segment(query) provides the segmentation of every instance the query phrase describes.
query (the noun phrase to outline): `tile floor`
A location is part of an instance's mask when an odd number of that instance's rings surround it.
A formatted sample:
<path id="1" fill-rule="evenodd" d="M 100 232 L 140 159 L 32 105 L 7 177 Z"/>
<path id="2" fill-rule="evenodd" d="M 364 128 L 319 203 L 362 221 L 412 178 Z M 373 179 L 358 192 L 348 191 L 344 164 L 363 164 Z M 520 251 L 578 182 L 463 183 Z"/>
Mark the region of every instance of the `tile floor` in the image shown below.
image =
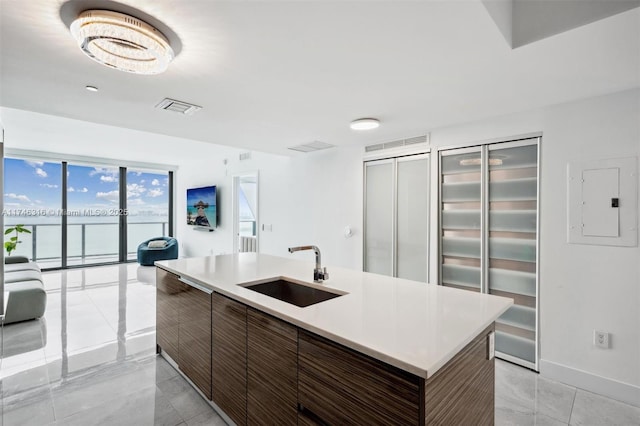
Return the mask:
<path id="1" fill-rule="evenodd" d="M 57 425 L 225 425 L 223 421 L 210 407 L 168 363 L 155 355 L 155 273 L 153 267 L 139 267 L 137 263 L 44 273 L 45 285 L 48 295 L 48 305 L 45 317 L 41 320 L 9 325 L 4 328 L 4 355 L 0 369 L 0 426 Z M 543 378 L 529 370 L 498 360 L 496 364 L 496 425 L 640 425 L 640 409 Z"/>

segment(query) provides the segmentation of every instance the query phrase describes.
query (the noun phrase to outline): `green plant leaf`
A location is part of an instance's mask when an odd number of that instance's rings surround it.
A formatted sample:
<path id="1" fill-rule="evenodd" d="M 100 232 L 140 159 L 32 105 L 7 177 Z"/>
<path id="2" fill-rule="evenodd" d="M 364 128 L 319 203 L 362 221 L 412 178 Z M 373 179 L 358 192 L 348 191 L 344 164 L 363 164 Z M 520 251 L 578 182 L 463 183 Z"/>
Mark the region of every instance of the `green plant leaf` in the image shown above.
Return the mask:
<path id="1" fill-rule="evenodd" d="M 18 240 L 18 237 L 16 236 L 13 237 L 12 238 L 11 236 L 10 241 L 14 242 Z"/>
<path id="2" fill-rule="evenodd" d="M 5 230 L 4 235 L 6 235 L 14 231 L 14 228 L 9 228 Z"/>

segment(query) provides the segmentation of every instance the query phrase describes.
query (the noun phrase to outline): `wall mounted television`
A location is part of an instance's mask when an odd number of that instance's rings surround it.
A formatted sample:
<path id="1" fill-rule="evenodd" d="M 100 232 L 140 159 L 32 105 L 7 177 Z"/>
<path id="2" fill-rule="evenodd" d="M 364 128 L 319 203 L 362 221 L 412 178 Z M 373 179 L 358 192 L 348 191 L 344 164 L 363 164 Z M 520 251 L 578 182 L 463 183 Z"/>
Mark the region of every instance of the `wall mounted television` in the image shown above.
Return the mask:
<path id="1" fill-rule="evenodd" d="M 192 225 L 199 228 L 213 230 L 217 225 L 217 196 L 216 186 L 208 186 L 204 187 L 187 189 L 187 225 Z"/>

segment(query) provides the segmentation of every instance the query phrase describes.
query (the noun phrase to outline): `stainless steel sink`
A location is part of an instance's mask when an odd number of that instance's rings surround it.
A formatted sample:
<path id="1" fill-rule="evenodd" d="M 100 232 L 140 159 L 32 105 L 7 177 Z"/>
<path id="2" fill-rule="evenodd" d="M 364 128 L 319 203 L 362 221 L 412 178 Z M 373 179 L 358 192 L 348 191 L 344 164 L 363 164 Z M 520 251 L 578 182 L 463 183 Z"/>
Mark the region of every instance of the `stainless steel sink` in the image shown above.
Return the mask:
<path id="1" fill-rule="evenodd" d="M 335 298 L 347 294 L 335 290 L 329 291 L 307 284 L 298 283 L 282 277 L 264 282 L 240 284 L 240 286 L 300 307 L 304 307 Z"/>

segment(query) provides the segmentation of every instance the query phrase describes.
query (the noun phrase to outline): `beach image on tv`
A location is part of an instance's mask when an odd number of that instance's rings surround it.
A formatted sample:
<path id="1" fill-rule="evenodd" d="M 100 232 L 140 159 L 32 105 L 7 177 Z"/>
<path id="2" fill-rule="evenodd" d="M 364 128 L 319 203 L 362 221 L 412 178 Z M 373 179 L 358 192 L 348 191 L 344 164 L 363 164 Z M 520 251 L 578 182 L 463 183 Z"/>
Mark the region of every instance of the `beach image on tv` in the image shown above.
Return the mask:
<path id="1" fill-rule="evenodd" d="M 196 188 L 187 190 L 187 224 L 212 228 L 216 227 L 216 186 L 209 186 L 211 187 Z"/>

